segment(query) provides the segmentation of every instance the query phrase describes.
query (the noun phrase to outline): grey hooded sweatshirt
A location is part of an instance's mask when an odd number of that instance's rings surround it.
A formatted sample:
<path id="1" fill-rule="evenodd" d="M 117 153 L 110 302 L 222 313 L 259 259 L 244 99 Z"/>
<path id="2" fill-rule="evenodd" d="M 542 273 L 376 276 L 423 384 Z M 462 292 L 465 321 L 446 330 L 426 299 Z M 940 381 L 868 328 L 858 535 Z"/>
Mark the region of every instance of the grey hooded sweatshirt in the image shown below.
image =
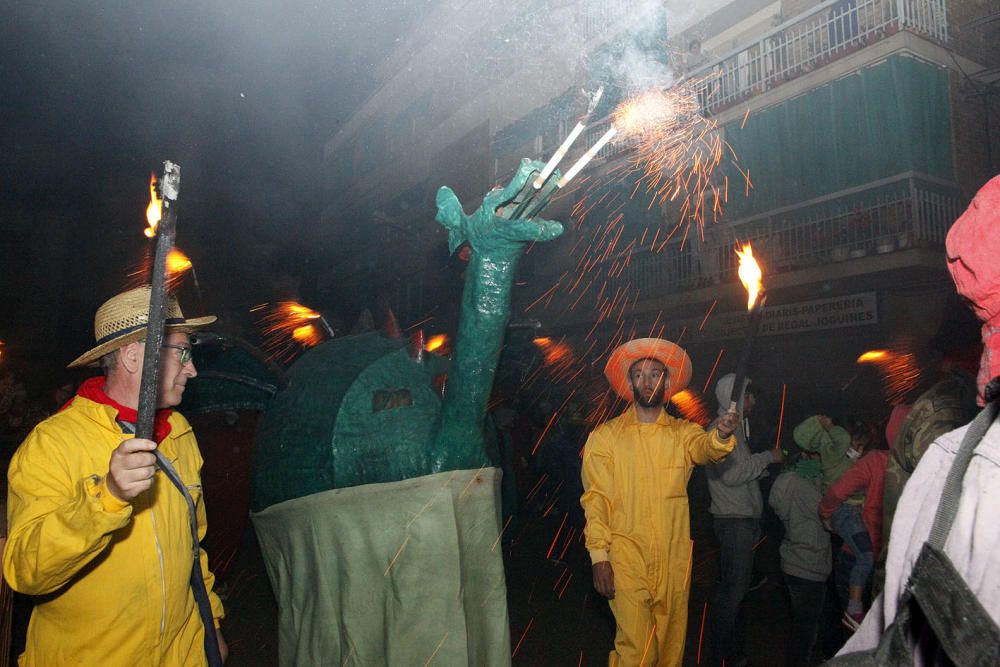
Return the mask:
<path id="1" fill-rule="evenodd" d="M 710 511 L 716 518 L 758 518 L 762 517 L 763 503 L 758 480 L 767 475 L 766 467 L 774 461 L 771 452 L 752 453 L 747 443 L 747 435 L 744 429 L 743 400 L 745 389 L 750 382 L 748 377 L 744 384 L 744 391 L 740 393 L 737 409 L 740 424 L 735 433 L 737 440 L 735 448 L 722 463 L 705 467 L 711 499 Z M 719 403 L 718 416 L 722 416 L 728 410 L 735 377 L 733 372 L 720 377 L 716 385 L 716 395 Z M 710 424 L 709 429 L 714 428 L 718 418 Z"/>
<path id="2" fill-rule="evenodd" d="M 820 490 L 821 479 L 811 481 L 791 471 L 780 474 L 770 490 L 769 503 L 784 524 L 785 534 L 779 549 L 782 571 L 787 574 L 807 580 L 821 582 L 826 580 L 832 569 L 832 558 L 829 533 L 824 529 L 819 517 L 818 508 L 822 495 Z"/>

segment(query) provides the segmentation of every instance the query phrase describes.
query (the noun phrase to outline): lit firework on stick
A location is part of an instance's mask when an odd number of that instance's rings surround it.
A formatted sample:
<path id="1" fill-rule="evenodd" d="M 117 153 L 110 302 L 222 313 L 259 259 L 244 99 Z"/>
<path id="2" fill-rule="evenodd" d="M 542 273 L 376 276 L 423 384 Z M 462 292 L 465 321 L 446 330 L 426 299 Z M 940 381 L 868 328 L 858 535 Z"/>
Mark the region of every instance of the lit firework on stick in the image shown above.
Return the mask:
<path id="1" fill-rule="evenodd" d="M 576 125 L 553 155 L 533 182 L 531 189 L 512 213 L 511 219 L 518 219 L 523 216 L 528 218 L 535 217 L 549 202 L 554 192 L 562 187 L 572 176 L 560 180 L 555 188 L 550 187 L 537 199 L 538 194 L 548 182 L 555 169 L 565 156 L 576 140 L 586 127 L 587 122 L 603 95 L 603 85 L 591 97 L 586 114 Z M 535 204 L 529 213 L 524 215 L 526 208 L 534 202 Z"/>
<path id="2" fill-rule="evenodd" d="M 541 189 L 544 184 L 559 163 L 565 156 L 569 149 L 586 126 L 586 122 L 595 109 L 603 94 L 603 86 L 601 86 L 591 98 L 585 117 L 576 125 L 546 165 L 533 184 L 533 188 L 537 190 Z"/>
<path id="3" fill-rule="evenodd" d="M 748 304 L 749 318 L 743 348 L 735 372 L 735 378 L 730 399 L 730 411 L 735 411 L 742 397 L 741 395 L 753 344 L 760 327 L 762 313 L 766 300 L 762 279 L 762 271 L 753 256 L 751 244 L 745 243 L 741 250 L 735 250 L 740 261 L 738 275 L 748 293 Z"/>
<path id="4" fill-rule="evenodd" d="M 286 301 L 274 304 L 260 321 L 265 339 L 265 347 L 272 357 L 288 360 L 295 355 L 299 348 L 307 348 L 315 346 L 326 337 L 333 338 L 334 332 L 321 313 L 296 302 Z M 254 309 L 266 308 L 268 303 Z"/>
<path id="5" fill-rule="evenodd" d="M 907 397 L 918 383 L 920 374 L 916 356 L 904 346 L 899 346 L 898 349 L 883 349 L 867 351 L 858 357 L 857 364 L 873 364 L 882 376 L 886 398 L 891 405 L 898 405 L 904 403 Z"/>

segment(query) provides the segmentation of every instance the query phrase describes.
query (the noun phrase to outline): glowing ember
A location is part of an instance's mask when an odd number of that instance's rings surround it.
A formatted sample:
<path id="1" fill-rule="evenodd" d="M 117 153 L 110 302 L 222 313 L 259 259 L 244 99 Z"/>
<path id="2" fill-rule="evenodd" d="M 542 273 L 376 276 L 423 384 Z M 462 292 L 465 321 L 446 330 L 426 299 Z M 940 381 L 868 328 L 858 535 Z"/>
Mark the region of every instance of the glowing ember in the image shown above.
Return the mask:
<path id="1" fill-rule="evenodd" d="M 177 274 L 185 272 L 192 267 L 192 263 L 188 257 L 181 251 L 175 247 L 169 253 L 166 260 L 167 270 L 170 274 Z"/>
<path id="2" fill-rule="evenodd" d="M 857 358 L 857 363 L 871 363 L 885 360 L 889 358 L 890 354 L 888 350 L 872 350 L 864 353 Z"/>
<path id="3" fill-rule="evenodd" d="M 736 253 L 739 258 L 739 265 L 738 274 L 741 282 L 747 290 L 748 294 L 748 310 L 752 309 L 763 287 L 762 280 L 762 272 L 760 267 L 753 256 L 751 244 L 745 243 L 742 251 L 737 249 Z"/>
<path id="4" fill-rule="evenodd" d="M 150 202 L 146 210 L 146 217 L 148 226 L 144 231 L 145 237 L 152 238 L 155 236 L 157 227 L 162 215 L 162 201 L 159 197 L 156 187 L 156 179 L 155 174 L 151 174 L 149 187 L 150 191 Z"/>
<path id="5" fill-rule="evenodd" d="M 431 337 L 427 342 L 424 349 L 429 352 L 433 352 L 442 348 L 445 346 L 449 339 L 446 334 L 438 334 Z"/>

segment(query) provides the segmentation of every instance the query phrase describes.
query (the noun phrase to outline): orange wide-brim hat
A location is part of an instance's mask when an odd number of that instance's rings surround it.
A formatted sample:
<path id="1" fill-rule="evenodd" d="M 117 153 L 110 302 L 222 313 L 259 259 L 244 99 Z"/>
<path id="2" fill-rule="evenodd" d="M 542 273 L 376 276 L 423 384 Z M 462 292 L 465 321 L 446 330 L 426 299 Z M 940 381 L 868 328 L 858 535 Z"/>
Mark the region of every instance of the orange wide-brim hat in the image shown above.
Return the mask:
<path id="1" fill-rule="evenodd" d="M 663 399 L 668 402 L 670 397 L 686 388 L 691 379 L 693 371 L 692 362 L 684 349 L 669 341 L 657 338 L 639 338 L 625 343 L 612 351 L 605 368 L 605 375 L 615 392 L 623 399 L 629 401 L 633 400 L 633 393 L 629 375 L 630 368 L 637 361 L 644 359 L 654 359 L 660 361 L 669 371 Z"/>

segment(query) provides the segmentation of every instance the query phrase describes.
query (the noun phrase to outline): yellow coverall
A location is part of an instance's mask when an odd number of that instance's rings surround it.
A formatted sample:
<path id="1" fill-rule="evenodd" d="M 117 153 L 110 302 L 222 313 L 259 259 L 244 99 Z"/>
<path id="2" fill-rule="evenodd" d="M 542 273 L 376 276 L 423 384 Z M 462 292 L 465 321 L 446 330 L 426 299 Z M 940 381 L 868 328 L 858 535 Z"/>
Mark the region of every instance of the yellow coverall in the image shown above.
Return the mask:
<path id="1" fill-rule="evenodd" d="M 686 631 L 692 548 L 690 536 L 687 484 L 694 465 L 721 461 L 737 444 L 733 437 L 721 441 L 716 430 L 706 432 L 699 425 L 669 416 L 664 410 L 654 423 L 640 423 L 632 405 L 622 415 L 599 426 L 591 434 L 584 449 L 582 475 L 585 492 L 580 500 L 586 515 L 586 546 L 595 564 L 609 559 L 614 573 L 615 598 L 609 602 L 617 624 L 615 647 L 608 659 L 613 667 L 678 666 L 682 663 Z"/>
<path id="2" fill-rule="evenodd" d="M 190 586 L 193 552 L 188 507 L 179 491 L 160 474 L 152 488 L 128 504 L 108 493 L 106 479 L 111 453 L 126 436 L 115 421 L 116 409 L 77 395 L 71 405 L 39 424 L 21 445 L 9 465 L 9 533 L 3 557 L 3 575 L 14 590 L 37 597 L 27 632 L 25 652 L 18 661 L 22 667 L 85 665 L 171 667 L 205 666 L 204 630 Z M 171 432 L 158 447 L 173 464 L 196 502 L 199 540 L 207 529 L 200 476 L 203 461 L 190 424 L 176 411 L 170 415 Z M 222 603 L 212 590 L 214 581 L 204 549 L 200 554 L 202 571 L 216 623 L 223 615 Z"/>

